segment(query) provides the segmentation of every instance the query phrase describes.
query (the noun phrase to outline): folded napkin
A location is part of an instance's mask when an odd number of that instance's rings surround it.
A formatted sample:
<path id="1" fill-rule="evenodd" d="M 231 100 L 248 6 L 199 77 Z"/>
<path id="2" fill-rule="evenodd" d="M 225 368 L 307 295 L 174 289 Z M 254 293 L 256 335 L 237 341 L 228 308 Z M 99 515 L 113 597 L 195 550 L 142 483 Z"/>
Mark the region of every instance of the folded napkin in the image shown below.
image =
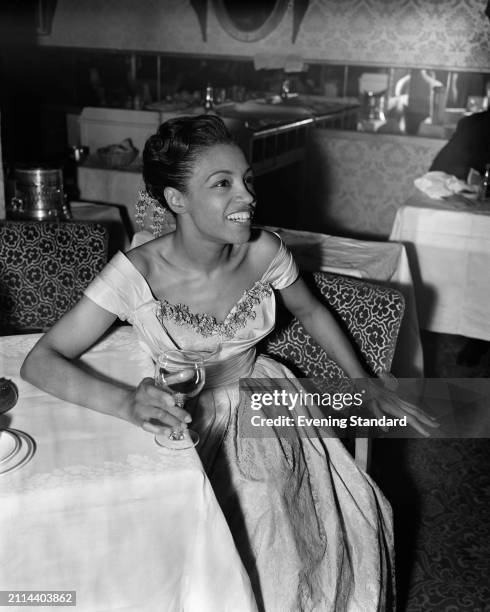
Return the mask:
<path id="1" fill-rule="evenodd" d="M 421 191 L 431 198 L 436 199 L 442 199 L 455 194 L 460 194 L 467 198 L 477 198 L 479 190 L 478 185 L 471 185 L 453 176 L 440 171 L 431 171 L 414 180 L 414 185 Z"/>

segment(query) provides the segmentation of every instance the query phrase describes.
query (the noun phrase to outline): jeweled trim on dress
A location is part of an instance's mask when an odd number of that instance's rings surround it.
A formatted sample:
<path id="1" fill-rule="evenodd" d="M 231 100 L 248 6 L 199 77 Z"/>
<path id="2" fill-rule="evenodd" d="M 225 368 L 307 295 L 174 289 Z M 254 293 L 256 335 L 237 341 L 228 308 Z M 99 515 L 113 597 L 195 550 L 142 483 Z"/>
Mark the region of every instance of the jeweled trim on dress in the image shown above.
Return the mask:
<path id="1" fill-rule="evenodd" d="M 157 318 L 163 326 L 165 320 L 170 320 L 178 325 L 191 327 L 195 331 L 206 337 L 218 334 L 228 339 L 233 338 L 237 330 L 244 327 L 249 320 L 255 319 L 256 315 L 255 307 L 261 302 L 264 297 L 272 294 L 272 289 L 269 283 L 257 281 L 252 287 L 245 291 L 240 299 L 222 322 L 218 322 L 213 315 L 192 313 L 187 305 L 183 304 L 174 305 L 166 300 L 160 300 L 157 312 Z"/>

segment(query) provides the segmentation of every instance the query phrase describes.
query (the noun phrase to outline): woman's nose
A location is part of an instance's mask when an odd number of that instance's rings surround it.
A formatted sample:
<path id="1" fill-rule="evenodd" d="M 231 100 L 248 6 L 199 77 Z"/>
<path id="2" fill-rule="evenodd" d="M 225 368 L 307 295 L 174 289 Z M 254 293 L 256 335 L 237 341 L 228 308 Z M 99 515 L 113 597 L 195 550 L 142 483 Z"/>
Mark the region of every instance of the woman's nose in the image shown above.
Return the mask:
<path id="1" fill-rule="evenodd" d="M 255 191 L 253 185 L 242 182 L 239 189 L 239 198 L 248 204 L 252 204 L 256 198 Z"/>

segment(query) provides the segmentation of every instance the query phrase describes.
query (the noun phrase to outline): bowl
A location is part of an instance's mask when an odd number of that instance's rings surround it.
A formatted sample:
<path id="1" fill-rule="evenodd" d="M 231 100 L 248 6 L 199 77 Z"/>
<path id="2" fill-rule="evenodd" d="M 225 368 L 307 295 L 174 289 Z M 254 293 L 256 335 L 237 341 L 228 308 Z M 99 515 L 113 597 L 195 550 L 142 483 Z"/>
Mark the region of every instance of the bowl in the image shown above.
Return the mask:
<path id="1" fill-rule="evenodd" d="M 98 151 L 97 153 L 100 160 L 106 167 L 113 168 L 126 166 L 130 164 L 136 158 L 138 154 L 138 150 L 132 150 L 130 151 L 124 151 L 102 152 Z"/>

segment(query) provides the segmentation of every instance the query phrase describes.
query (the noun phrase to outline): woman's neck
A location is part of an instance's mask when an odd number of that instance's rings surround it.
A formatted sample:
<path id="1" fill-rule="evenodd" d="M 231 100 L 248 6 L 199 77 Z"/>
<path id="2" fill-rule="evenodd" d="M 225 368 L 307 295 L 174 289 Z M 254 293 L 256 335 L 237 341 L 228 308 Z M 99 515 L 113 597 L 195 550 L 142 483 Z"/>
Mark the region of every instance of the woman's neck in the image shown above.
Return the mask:
<path id="1" fill-rule="evenodd" d="M 233 248 L 233 244 L 223 244 L 204 239 L 202 236 L 196 236 L 191 239 L 178 226 L 172 235 L 173 239 L 173 252 L 178 260 L 179 266 L 208 273 L 212 272 L 226 264 L 230 259 Z"/>

